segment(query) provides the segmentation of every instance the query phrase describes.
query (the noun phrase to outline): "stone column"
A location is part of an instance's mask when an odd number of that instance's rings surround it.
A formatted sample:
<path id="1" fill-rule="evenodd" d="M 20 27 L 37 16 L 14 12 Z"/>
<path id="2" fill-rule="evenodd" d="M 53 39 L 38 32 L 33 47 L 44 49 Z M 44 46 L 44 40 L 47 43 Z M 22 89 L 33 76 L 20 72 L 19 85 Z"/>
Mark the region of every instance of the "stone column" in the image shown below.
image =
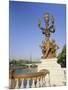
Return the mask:
<path id="1" fill-rule="evenodd" d="M 37 76 L 37 82 L 36 86 L 39 87 L 39 78 Z"/>
<path id="2" fill-rule="evenodd" d="M 27 85 L 26 88 L 29 88 L 30 87 L 29 82 L 30 79 L 28 77 L 27 81 Z"/>
<path id="3" fill-rule="evenodd" d="M 14 80 L 16 81 L 16 84 L 15 89 L 18 89 L 19 88 L 18 83 L 19 85 L 18 79 Z"/>
<path id="4" fill-rule="evenodd" d="M 42 79 L 43 81 L 43 87 L 46 86 L 45 77 L 44 75 Z"/>
<path id="5" fill-rule="evenodd" d="M 40 77 L 40 85 L 42 88 L 43 84 L 42 77 Z"/>
<path id="6" fill-rule="evenodd" d="M 21 79 L 22 83 L 21 81 L 21 85 L 20 89 L 23 89 L 24 87 L 24 79 Z"/>
<path id="7" fill-rule="evenodd" d="M 35 78 L 32 78 L 32 88 L 35 88 Z"/>

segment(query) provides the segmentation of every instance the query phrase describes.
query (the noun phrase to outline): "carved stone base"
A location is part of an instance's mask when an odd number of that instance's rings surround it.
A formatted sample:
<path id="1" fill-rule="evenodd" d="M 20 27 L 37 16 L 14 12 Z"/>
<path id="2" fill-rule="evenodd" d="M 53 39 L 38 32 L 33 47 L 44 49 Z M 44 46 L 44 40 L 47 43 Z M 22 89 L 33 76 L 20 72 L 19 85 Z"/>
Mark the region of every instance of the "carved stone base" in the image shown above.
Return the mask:
<path id="1" fill-rule="evenodd" d="M 63 86 L 64 84 L 64 72 L 60 65 L 57 63 L 57 58 L 53 58 L 51 59 L 41 59 L 41 64 L 38 65 L 38 71 L 42 70 L 43 69 L 47 69 L 50 73 L 50 85 L 48 86 Z"/>

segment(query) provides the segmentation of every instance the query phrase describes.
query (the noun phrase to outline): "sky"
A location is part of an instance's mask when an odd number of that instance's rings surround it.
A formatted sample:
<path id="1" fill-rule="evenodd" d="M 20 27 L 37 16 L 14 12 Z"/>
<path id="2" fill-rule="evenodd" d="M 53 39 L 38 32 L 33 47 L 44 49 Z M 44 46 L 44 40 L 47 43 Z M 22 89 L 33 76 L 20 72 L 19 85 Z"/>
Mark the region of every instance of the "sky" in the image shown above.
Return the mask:
<path id="1" fill-rule="evenodd" d="M 38 27 L 38 18 L 40 18 L 41 24 L 41 26 L 45 27 L 44 19 L 43 18 L 43 14 L 47 12 L 49 12 L 49 14 L 54 16 L 55 20 L 55 33 L 51 33 L 51 39 L 55 39 L 56 40 L 56 44 L 58 45 L 60 49 L 56 52 L 60 52 L 65 43 L 66 39 L 66 5 L 64 4 L 54 4 L 42 3 L 24 2 L 14 1 L 10 1 L 9 4 L 9 46 L 10 58 L 14 58 L 18 59 L 27 58 L 25 59 L 32 57 L 34 59 L 36 59 L 41 58 L 42 52 L 41 54 L 41 50 L 40 46 L 43 39 L 44 41 L 44 36 L 41 31 Z"/>

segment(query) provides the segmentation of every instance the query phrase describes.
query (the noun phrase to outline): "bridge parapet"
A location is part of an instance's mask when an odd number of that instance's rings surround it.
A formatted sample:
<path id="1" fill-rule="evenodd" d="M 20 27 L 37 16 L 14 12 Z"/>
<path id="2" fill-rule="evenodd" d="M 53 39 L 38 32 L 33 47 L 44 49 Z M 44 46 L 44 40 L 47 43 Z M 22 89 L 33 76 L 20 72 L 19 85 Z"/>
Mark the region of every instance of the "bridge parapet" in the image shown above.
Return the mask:
<path id="1" fill-rule="evenodd" d="M 13 74 L 15 75 L 10 74 L 9 77 L 10 81 L 9 84 L 9 88 L 12 89 L 18 89 L 27 88 L 31 88 L 38 87 L 36 88 L 41 87 L 45 87 L 47 82 L 46 81 L 46 76 L 50 74 L 49 73 L 48 71 L 44 72 L 45 71 L 41 71 L 39 72 L 27 74 Z"/>

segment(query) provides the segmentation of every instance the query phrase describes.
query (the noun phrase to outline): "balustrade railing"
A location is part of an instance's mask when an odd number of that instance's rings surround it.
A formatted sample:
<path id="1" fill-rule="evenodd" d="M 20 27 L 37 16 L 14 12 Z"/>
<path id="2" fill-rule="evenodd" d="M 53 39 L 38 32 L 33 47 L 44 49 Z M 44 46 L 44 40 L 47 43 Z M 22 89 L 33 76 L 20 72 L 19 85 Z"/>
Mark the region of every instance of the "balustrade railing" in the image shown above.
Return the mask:
<path id="1" fill-rule="evenodd" d="M 17 89 L 28 88 L 34 88 L 37 87 L 35 88 L 41 87 L 45 87 L 47 82 L 46 81 L 46 76 L 50 74 L 49 73 L 48 71 L 44 72 L 41 71 L 39 72 L 27 74 L 17 74 L 11 75 L 10 73 L 9 78 L 9 88 L 13 89 Z M 49 83 L 49 82 L 48 81 L 48 83 Z"/>

